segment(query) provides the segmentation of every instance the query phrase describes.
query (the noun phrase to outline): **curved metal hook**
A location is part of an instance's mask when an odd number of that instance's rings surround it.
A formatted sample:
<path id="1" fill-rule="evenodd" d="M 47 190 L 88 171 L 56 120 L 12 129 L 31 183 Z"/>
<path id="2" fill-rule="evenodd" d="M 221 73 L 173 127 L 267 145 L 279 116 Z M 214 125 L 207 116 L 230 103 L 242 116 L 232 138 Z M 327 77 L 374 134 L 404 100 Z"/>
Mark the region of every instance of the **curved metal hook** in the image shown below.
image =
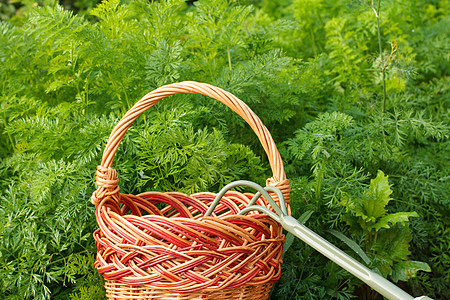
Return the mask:
<path id="1" fill-rule="evenodd" d="M 266 189 L 262 187 L 256 183 L 249 181 L 244 180 L 240 180 L 231 183 L 227 185 L 219 192 L 214 200 L 211 204 L 209 208 L 204 215 L 206 216 L 210 216 L 220 201 L 226 193 L 231 189 L 238 186 L 244 186 L 252 188 L 258 191 L 247 206 L 253 206 L 254 204 L 261 195 L 266 199 L 273 208 L 278 215 L 286 214 L 287 215 L 286 205 L 284 202 L 284 198 L 280 190 L 274 187 L 266 187 Z M 268 193 L 267 190 L 272 191 L 276 193 L 280 200 L 284 205 L 284 209 L 280 208 L 273 199 Z M 283 212 L 283 210 L 286 211 L 286 213 Z M 279 191 L 275 191 L 275 189 Z"/>

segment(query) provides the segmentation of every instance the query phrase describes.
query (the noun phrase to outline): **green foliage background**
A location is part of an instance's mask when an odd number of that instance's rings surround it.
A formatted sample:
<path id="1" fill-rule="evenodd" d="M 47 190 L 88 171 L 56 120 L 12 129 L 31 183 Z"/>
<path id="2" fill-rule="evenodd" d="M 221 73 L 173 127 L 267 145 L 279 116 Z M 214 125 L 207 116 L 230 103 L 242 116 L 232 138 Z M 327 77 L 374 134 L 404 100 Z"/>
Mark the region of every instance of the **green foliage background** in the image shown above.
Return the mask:
<path id="1" fill-rule="evenodd" d="M 293 216 L 310 213 L 307 225 L 361 261 L 393 280 L 414 296 L 425 295 L 438 299 L 450 298 L 449 158 L 449 2 L 444 0 L 388 1 L 326 1 L 322 0 L 198 1 L 191 6 L 180 0 L 148 1 L 62 1 L 67 10 L 53 1 L 29 1 L 0 3 L 0 299 L 104 299 L 103 280 L 92 267 L 96 251 L 92 236 L 96 226 L 93 207 L 88 200 L 94 189 L 94 173 L 109 134 L 122 115 L 143 95 L 161 85 L 184 80 L 207 82 L 229 91 L 248 103 L 270 130 L 279 147 L 292 188 Z M 219 103 L 201 96 L 181 95 L 164 100 L 137 120 L 122 143 L 115 160 L 122 192 L 135 193 L 150 190 L 213 191 L 235 179 L 248 179 L 263 184 L 270 171 L 262 148 L 248 126 Z M 283 274 L 271 294 L 272 299 L 348 299 L 356 295 L 377 298 L 362 283 L 299 241 L 294 240 L 284 257 Z"/>

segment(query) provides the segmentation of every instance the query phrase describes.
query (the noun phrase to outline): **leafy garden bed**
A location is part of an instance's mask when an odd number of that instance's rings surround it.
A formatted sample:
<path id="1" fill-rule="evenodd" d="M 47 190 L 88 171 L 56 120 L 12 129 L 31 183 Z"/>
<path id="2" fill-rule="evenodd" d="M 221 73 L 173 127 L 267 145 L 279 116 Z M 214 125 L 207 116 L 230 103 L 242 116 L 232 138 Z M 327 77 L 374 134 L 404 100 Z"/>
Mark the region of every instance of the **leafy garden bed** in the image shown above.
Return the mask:
<path id="1" fill-rule="evenodd" d="M 146 93 L 161 85 L 184 80 L 207 82 L 229 91 L 248 103 L 270 130 L 278 144 L 292 188 L 293 215 L 355 257 L 416 296 L 425 294 L 437 299 L 450 298 L 449 162 L 448 1 L 325 1 L 321 0 L 199 1 L 189 6 L 183 1 L 113 1 L 95 5 L 95 1 L 75 1 L 76 15 L 51 1 L 0 5 L 0 42 L 0 285 L 0 298 L 5 299 L 104 299 L 103 281 L 92 266 L 96 252 L 92 234 L 97 225 L 89 198 L 94 189 L 94 173 L 110 131 L 125 112 Z M 263 151 L 249 128 L 226 108 L 201 96 L 179 95 L 159 104 L 134 124 L 118 151 L 115 164 L 120 175 L 122 191 L 134 194 L 150 190 L 193 192 L 203 190 L 216 190 L 232 180 L 247 179 L 263 184 L 270 171 Z M 274 299 L 377 298 L 362 283 L 301 242 L 292 240 L 285 254 L 282 277 L 270 295 Z"/>

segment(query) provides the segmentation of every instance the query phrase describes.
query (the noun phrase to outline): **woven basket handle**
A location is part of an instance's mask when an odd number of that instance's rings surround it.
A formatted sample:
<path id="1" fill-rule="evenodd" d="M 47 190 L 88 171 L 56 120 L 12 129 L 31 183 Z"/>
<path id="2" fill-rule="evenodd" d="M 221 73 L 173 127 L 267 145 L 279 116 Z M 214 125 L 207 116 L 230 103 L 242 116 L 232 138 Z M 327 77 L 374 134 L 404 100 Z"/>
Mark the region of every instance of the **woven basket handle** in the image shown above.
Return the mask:
<path id="1" fill-rule="evenodd" d="M 259 139 L 268 157 L 271 168 L 273 173 L 273 177 L 268 179 L 267 184 L 280 188 L 288 201 L 289 197 L 290 186 L 285 174 L 282 160 L 270 133 L 255 113 L 242 101 L 230 93 L 219 88 L 208 84 L 191 81 L 176 83 L 163 86 L 147 94 L 132 107 L 119 122 L 113 130 L 110 136 L 104 151 L 101 164 L 97 169 L 97 180 L 98 190 L 93 193 L 92 202 L 97 205 L 99 200 L 108 195 L 115 196 L 118 192 L 118 185 L 117 172 L 111 168 L 115 154 L 127 130 L 135 120 L 139 116 L 148 109 L 164 98 L 173 95 L 183 93 L 199 94 L 208 96 L 217 100 L 225 104 L 244 119 L 248 123 Z"/>

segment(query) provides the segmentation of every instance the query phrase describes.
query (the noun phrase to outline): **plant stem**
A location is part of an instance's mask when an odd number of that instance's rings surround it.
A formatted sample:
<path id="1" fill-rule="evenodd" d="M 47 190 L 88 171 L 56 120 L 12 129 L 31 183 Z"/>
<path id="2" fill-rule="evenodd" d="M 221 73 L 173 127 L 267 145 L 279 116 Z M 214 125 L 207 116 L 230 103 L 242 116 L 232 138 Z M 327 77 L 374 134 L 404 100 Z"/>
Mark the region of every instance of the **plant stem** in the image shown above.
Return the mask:
<path id="1" fill-rule="evenodd" d="M 381 0 L 378 0 L 378 7 L 376 10 L 374 6 L 372 1 L 372 8 L 375 14 L 377 21 L 378 40 L 379 46 L 379 50 L 381 61 L 382 80 L 383 84 L 383 98 L 382 113 L 386 112 L 385 111 L 386 101 L 386 89 L 385 74 L 385 70 L 384 59 L 382 50 L 381 35 L 380 20 L 379 22 L 380 12 Z"/>
<path id="2" fill-rule="evenodd" d="M 317 48 L 315 40 L 315 37 L 313 32 L 311 28 L 310 31 L 310 33 L 312 41 L 312 42 L 314 53 L 315 58 L 317 55 Z"/>
<path id="3" fill-rule="evenodd" d="M 16 150 L 13 140 L 9 132 L 7 132 L 7 133 L 12 149 L 14 153 Z M 6 110 L 5 108 L 4 115 L 4 119 L 3 117 L 4 124 L 5 130 L 7 126 L 6 117 Z"/>
<path id="4" fill-rule="evenodd" d="M 228 62 L 230 71 L 232 70 L 231 57 L 230 53 L 230 49 L 228 46 L 227 48 Z"/>
<path id="5" fill-rule="evenodd" d="M 128 96 L 125 85 L 124 85 L 122 81 L 122 85 L 125 98 L 127 107 L 126 107 L 124 111 L 126 112 L 131 107 L 129 101 Z"/>
<path id="6" fill-rule="evenodd" d="M 320 203 L 321 197 L 321 185 L 323 177 L 323 169 L 321 164 L 321 168 L 316 179 L 316 189 L 315 194 L 317 202 L 318 203 Z"/>

